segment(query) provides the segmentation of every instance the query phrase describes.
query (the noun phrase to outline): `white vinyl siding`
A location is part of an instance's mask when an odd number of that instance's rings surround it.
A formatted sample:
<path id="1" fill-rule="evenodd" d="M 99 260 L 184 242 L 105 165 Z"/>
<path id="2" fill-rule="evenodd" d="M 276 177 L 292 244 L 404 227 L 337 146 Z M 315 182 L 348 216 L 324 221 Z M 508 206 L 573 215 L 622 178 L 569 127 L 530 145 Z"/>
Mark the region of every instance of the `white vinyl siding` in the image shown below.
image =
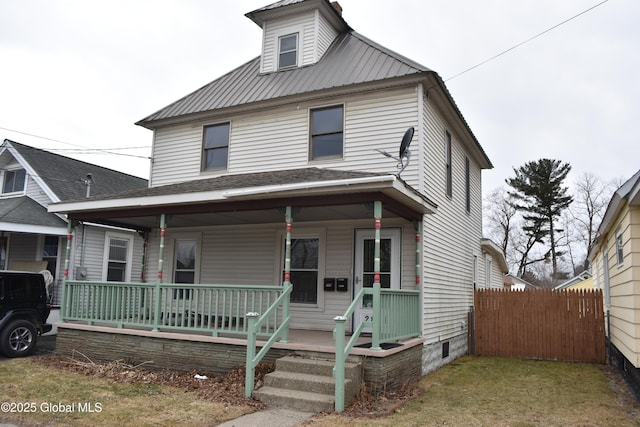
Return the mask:
<path id="1" fill-rule="evenodd" d="M 27 176 L 26 191 L 26 195 L 38 203 L 45 207 L 47 207 L 52 201 L 43 190 L 35 181 L 30 175 Z"/>
<path id="2" fill-rule="evenodd" d="M 106 276 L 105 255 L 105 240 L 108 248 L 108 243 L 106 233 L 114 233 L 111 229 L 87 225 L 86 227 L 80 226 L 76 227 L 73 240 L 73 258 L 71 263 L 69 272 L 70 278 L 74 279 L 77 266 L 85 266 L 87 270 L 87 280 L 102 281 Z M 143 240 L 136 232 L 129 232 L 119 231 L 115 233 L 131 240 L 132 244 L 129 249 L 131 251 L 130 278 L 131 282 L 139 282 L 141 273 Z M 86 233 L 84 237 L 84 255 L 82 255 L 83 238 L 82 240 L 83 227 Z M 80 263 L 83 256 L 85 263 Z"/>
<path id="3" fill-rule="evenodd" d="M 373 149 L 381 149 L 396 155 L 403 135 L 408 127 L 418 125 L 418 108 L 416 102 L 415 86 L 411 86 L 324 100 L 320 102 L 305 102 L 264 110 L 259 113 L 238 115 L 231 119 L 231 132 L 229 146 L 229 160 L 227 173 L 247 173 L 298 168 L 306 166 L 319 166 L 337 169 L 393 173 L 397 172 L 395 160 L 383 156 Z M 202 126 L 213 121 L 159 128 L 155 134 L 152 173 L 151 178 L 153 186 L 163 185 L 215 176 L 210 172 L 201 172 Z M 308 158 L 309 124 L 309 109 L 343 104 L 345 117 L 343 158 L 310 162 Z M 410 166 L 401 174 L 404 180 L 417 187 L 420 152 L 418 148 L 420 134 L 416 132 L 411 146 L 412 156 Z M 228 116 L 218 121 L 230 120 Z"/>
<path id="4" fill-rule="evenodd" d="M 317 47 L 314 52 L 315 56 L 314 62 L 317 62 L 323 56 L 326 51 L 338 34 L 336 30 L 325 20 L 319 12 L 316 12 L 317 28 L 318 28 L 317 37 Z"/>
<path id="5" fill-rule="evenodd" d="M 422 148 L 420 189 L 439 206 L 436 215 L 425 215 L 423 246 L 424 304 L 423 333 L 427 345 L 448 340 L 466 333 L 467 314 L 473 302 L 473 262 L 480 244 L 482 223 L 481 214 L 481 183 L 480 168 L 470 156 L 470 200 L 471 214 L 466 214 L 466 197 L 454 197 L 465 193 L 465 151 L 455 131 L 449 127 L 440 109 L 430 99 L 424 101 L 422 126 L 423 132 L 420 142 Z M 451 133 L 451 166 L 453 199 L 446 195 L 446 146 L 443 142 L 446 129 Z M 486 275 L 484 262 L 480 262 L 478 276 L 484 279 Z"/>
<path id="6" fill-rule="evenodd" d="M 202 245 L 199 282 L 205 284 L 257 285 L 282 285 L 282 241 L 285 225 L 281 224 L 269 224 L 207 227 L 189 230 L 202 236 Z M 348 278 L 348 292 L 325 292 L 319 289 L 318 306 L 306 307 L 302 304 L 293 304 L 291 310 L 293 316 L 291 328 L 331 331 L 335 326 L 334 317 L 343 314 L 351 302 L 353 285 L 353 241 L 356 228 L 373 228 L 373 220 L 345 221 L 335 221 L 328 223 L 297 223 L 294 216 L 293 227 L 293 237 L 319 235 L 324 243 L 320 249 L 323 257 L 319 272 L 320 280 L 325 277 Z M 383 227 L 403 227 L 401 264 L 403 268 L 402 288 L 413 289 L 415 282 L 415 242 L 413 225 L 399 219 L 383 219 Z M 147 276 L 156 278 L 159 247 L 159 233 L 156 229 L 149 238 Z M 169 226 L 167 233 L 163 277 L 169 278 L 174 260 L 172 243 L 174 238 L 184 235 L 184 229 L 173 230 Z"/>
<path id="7" fill-rule="evenodd" d="M 264 39 L 261 72 L 266 73 L 278 71 L 279 38 L 288 35 L 298 33 L 298 66 L 307 65 L 313 63 L 314 38 L 315 19 L 312 11 L 307 13 L 275 21 L 270 21 L 266 23 L 264 33 Z"/>

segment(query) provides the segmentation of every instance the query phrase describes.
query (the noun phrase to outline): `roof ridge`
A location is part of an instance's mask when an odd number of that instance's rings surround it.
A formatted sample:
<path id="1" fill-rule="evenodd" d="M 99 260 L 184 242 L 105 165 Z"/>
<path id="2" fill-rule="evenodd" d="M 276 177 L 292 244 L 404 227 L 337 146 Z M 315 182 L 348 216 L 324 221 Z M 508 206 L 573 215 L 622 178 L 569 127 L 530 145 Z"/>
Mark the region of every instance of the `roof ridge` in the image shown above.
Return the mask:
<path id="1" fill-rule="evenodd" d="M 135 178 L 140 180 L 149 181 L 144 178 L 139 177 L 134 175 L 119 171 L 99 165 L 81 160 L 76 159 L 49 151 L 41 148 L 35 147 L 28 145 L 9 139 L 5 139 L 4 141 L 9 143 L 22 155 L 26 154 L 22 150 L 34 150 L 49 156 L 54 156 L 65 161 L 79 163 L 111 173 L 122 175 L 133 178 Z"/>

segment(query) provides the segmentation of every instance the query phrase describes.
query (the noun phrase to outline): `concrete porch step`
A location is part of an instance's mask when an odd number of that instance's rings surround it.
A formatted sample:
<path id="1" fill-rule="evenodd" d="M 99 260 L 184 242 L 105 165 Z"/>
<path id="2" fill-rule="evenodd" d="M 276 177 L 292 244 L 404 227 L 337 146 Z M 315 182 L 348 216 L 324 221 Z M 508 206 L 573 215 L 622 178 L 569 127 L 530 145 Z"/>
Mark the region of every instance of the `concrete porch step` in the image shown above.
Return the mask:
<path id="1" fill-rule="evenodd" d="M 264 386 L 254 393 L 260 400 L 270 407 L 293 409 L 304 412 L 311 412 L 315 413 L 322 412 L 332 412 L 334 409 L 335 401 L 333 395 L 293 390 Z"/>
<path id="2" fill-rule="evenodd" d="M 307 357 L 286 356 L 276 360 L 276 370 L 266 375 L 264 379 L 264 386 L 255 391 L 255 396 L 269 406 L 293 409 L 300 411 L 321 412 L 333 411 L 335 402 L 335 380 L 333 376 L 334 361 L 330 360 Z M 361 385 L 361 364 L 352 361 L 345 364 L 345 403 L 349 403 L 357 394 Z"/>

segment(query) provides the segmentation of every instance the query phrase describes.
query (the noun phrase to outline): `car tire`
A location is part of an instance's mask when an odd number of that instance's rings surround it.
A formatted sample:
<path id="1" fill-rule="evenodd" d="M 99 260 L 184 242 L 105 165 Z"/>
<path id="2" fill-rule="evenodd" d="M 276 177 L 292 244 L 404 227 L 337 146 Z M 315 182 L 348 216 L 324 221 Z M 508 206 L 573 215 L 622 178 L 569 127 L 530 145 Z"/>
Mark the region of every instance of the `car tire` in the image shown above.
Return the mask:
<path id="1" fill-rule="evenodd" d="M 23 357 L 31 354 L 36 350 L 37 334 L 36 327 L 30 322 L 26 320 L 16 320 L 9 323 L 0 333 L 0 350 L 8 357 Z"/>

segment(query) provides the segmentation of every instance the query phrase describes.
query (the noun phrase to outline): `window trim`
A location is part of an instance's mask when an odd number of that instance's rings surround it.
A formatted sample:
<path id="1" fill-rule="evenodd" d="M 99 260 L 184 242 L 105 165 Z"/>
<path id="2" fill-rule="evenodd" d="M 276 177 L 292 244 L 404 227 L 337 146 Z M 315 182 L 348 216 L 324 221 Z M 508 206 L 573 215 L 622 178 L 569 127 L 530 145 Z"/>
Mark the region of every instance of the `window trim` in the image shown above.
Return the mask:
<path id="1" fill-rule="evenodd" d="M 201 172 L 209 172 L 213 171 L 215 172 L 228 170 L 229 166 L 229 153 L 230 149 L 231 135 L 232 130 L 231 121 L 222 121 L 224 122 L 206 124 L 202 126 L 201 147 Z M 208 128 L 218 127 L 226 125 L 228 129 L 228 137 L 226 146 L 222 146 L 210 148 L 206 148 L 206 133 Z M 207 167 L 207 154 L 208 150 L 214 150 L 218 149 L 226 147 L 227 154 L 224 166 L 212 167 Z"/>
<path id="2" fill-rule="evenodd" d="M 470 178 L 471 180 L 470 173 L 470 160 L 468 156 L 465 156 L 465 194 L 466 212 L 469 213 L 471 212 L 471 185 Z"/>
<path id="3" fill-rule="evenodd" d="M 293 69 L 298 67 L 299 60 L 300 56 L 300 31 L 294 31 L 296 32 L 286 33 L 287 34 L 276 35 L 276 68 L 278 71 L 283 70 Z M 281 41 L 285 38 L 295 36 L 296 44 L 295 49 L 283 52 L 281 50 Z M 295 51 L 295 63 L 291 65 L 281 66 L 280 64 L 280 60 L 283 53 L 290 53 Z"/>
<path id="4" fill-rule="evenodd" d="M 346 109 L 344 103 L 337 103 L 339 104 L 334 104 L 322 106 L 310 107 L 308 111 L 308 158 L 309 162 L 319 162 L 329 160 L 344 159 L 345 147 L 345 125 Z M 320 133 L 316 135 L 312 134 L 313 122 L 313 113 L 317 111 L 334 109 L 338 108 L 342 109 L 342 129 L 340 133 L 342 134 L 342 145 L 340 154 L 335 154 L 317 157 L 313 157 L 314 139 L 315 136 L 319 136 L 335 134 L 340 132 Z"/>
<path id="5" fill-rule="evenodd" d="M 125 277 L 125 282 L 130 282 L 131 280 L 133 257 L 133 251 L 134 237 L 131 235 L 107 231 L 105 232 L 103 256 L 102 281 L 107 281 L 108 274 L 109 256 L 110 245 L 111 239 L 124 240 L 128 241 L 126 258 Z"/>
<path id="6" fill-rule="evenodd" d="M 616 252 L 616 264 L 621 267 L 624 263 L 624 245 L 621 227 L 617 227 L 615 232 L 614 241 Z"/>
<path id="7" fill-rule="evenodd" d="M 22 167 L 12 167 L 14 168 L 9 168 L 3 171 L 2 176 L 2 186 L 0 192 L 1 196 L 21 194 L 21 193 L 25 193 L 27 185 L 27 181 L 28 175 L 26 169 Z M 23 184 L 22 189 L 18 190 L 10 191 L 5 192 L 5 186 L 7 178 L 7 173 L 16 173 L 21 171 L 25 172 L 24 173 L 24 180 Z M 14 186 L 15 188 L 15 183 Z"/>
<path id="8" fill-rule="evenodd" d="M 322 228 L 306 228 L 296 230 L 295 223 L 292 232 L 291 239 L 302 239 L 306 238 L 310 239 L 315 238 L 319 239 L 318 260 L 317 298 L 316 304 L 297 303 L 291 302 L 290 306 L 292 310 L 302 311 L 324 311 L 325 303 L 325 293 L 323 289 L 323 280 L 326 275 L 325 253 L 326 251 L 326 229 Z M 284 245 L 286 234 L 284 231 L 279 231 L 277 238 L 277 246 L 280 250 L 276 260 L 275 278 L 274 283 L 278 284 L 282 287 L 283 281 L 282 276 L 285 252 Z"/>
<path id="9" fill-rule="evenodd" d="M 451 133 L 447 130 L 445 130 L 445 171 L 446 191 L 446 195 L 450 198 L 452 198 L 452 189 L 453 185 L 452 180 L 453 180 L 452 169 L 452 140 Z"/>

